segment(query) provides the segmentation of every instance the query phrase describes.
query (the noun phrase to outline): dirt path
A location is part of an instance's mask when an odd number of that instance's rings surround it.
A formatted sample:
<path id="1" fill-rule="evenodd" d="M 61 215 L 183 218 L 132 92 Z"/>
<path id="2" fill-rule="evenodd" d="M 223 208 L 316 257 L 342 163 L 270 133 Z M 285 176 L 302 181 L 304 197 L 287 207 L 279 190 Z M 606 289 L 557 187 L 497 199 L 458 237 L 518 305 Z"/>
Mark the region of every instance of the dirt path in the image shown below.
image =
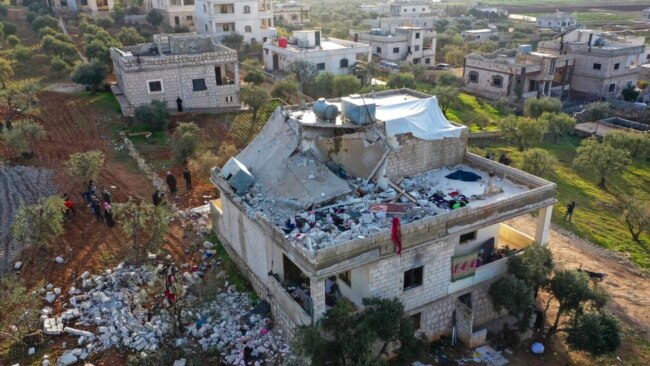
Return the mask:
<path id="1" fill-rule="evenodd" d="M 638 268 L 625 258 L 582 239 L 563 229 L 553 225 L 550 235 L 549 244 L 554 255 L 555 263 L 562 268 L 573 269 L 581 267 L 588 270 L 608 273 L 602 284 L 612 297 L 609 307 L 611 311 L 624 321 L 632 331 L 650 340 L 650 280 L 647 273 Z M 527 215 L 508 220 L 507 224 L 530 235 L 535 231 L 535 219 Z"/>

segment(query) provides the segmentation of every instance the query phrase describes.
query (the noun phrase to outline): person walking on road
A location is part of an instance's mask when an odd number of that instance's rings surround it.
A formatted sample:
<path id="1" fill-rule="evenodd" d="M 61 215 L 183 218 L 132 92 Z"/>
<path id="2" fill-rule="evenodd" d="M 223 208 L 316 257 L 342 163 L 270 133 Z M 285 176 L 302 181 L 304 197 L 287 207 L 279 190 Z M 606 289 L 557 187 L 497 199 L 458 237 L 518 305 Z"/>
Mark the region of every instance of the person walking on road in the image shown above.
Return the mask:
<path id="1" fill-rule="evenodd" d="M 167 172 L 166 182 L 170 191 L 171 195 L 175 198 L 176 198 L 177 188 L 177 182 L 175 178 L 170 171 Z"/>
<path id="2" fill-rule="evenodd" d="M 187 190 L 191 190 L 193 189 L 192 185 L 192 181 L 191 174 L 188 168 L 186 166 L 183 171 L 183 177 L 185 181 Z"/>
<path id="3" fill-rule="evenodd" d="M 563 221 L 567 219 L 568 216 L 568 221 L 571 222 L 572 216 L 576 205 L 575 201 L 571 201 L 567 206 L 567 211 L 563 219 Z"/>

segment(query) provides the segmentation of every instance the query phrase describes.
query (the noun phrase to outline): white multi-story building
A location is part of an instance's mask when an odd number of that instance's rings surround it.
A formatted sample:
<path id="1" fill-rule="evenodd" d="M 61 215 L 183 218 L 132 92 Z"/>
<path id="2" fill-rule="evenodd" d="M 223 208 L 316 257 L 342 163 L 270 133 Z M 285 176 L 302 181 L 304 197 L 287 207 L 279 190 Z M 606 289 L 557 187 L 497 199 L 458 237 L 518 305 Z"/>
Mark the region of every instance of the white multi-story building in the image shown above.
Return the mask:
<path id="1" fill-rule="evenodd" d="M 50 7 L 61 10 L 66 10 L 75 12 L 78 11 L 82 11 L 90 14 L 93 16 L 109 15 L 114 6 L 114 0 L 47 0 Z"/>
<path id="2" fill-rule="evenodd" d="M 197 32 L 214 34 L 223 36 L 235 32 L 243 35 L 245 43 L 265 42 L 275 36 L 275 29 L 273 26 L 273 15 L 272 2 L 267 0 L 195 0 L 196 28 Z"/>
<path id="3" fill-rule="evenodd" d="M 170 27 L 183 26 L 188 27 L 190 31 L 195 31 L 195 25 L 194 15 L 195 11 L 195 0 L 146 0 L 145 6 L 149 10 L 156 9 L 164 15 L 167 23 Z"/>
<path id="4" fill-rule="evenodd" d="M 361 42 L 366 43 L 370 45 L 372 49 L 372 54 L 383 60 L 398 64 L 421 64 L 425 66 L 431 66 L 435 63 L 436 33 L 427 29 L 420 27 L 397 27 L 393 33 L 385 29 L 373 29 L 369 32 L 356 33 L 354 38 Z"/>
<path id="5" fill-rule="evenodd" d="M 311 9 L 310 5 L 304 4 L 294 1 L 288 1 L 284 3 L 273 3 L 274 8 L 273 13 L 275 22 L 280 24 L 299 25 L 307 24 L 310 22 L 309 13 Z"/>
<path id="6" fill-rule="evenodd" d="M 496 28 L 486 28 L 484 29 L 467 30 L 461 32 L 461 36 L 466 40 L 476 42 L 482 42 L 495 39 L 500 34 Z"/>
<path id="7" fill-rule="evenodd" d="M 431 9 L 430 2 L 418 1 L 395 1 L 390 4 L 390 14 L 393 16 L 417 16 L 425 14 L 431 14 Z"/>
<path id="8" fill-rule="evenodd" d="M 538 16 L 536 17 L 536 21 L 537 27 L 542 28 L 546 28 L 551 29 L 557 31 L 564 31 L 569 28 L 577 26 L 576 16 L 575 14 L 571 14 L 557 11 L 557 12 L 553 14 L 549 14 Z"/>
<path id="9" fill-rule="evenodd" d="M 281 38 L 276 42 L 268 42 L 264 44 L 263 56 L 265 69 L 270 72 L 278 71 L 286 72 L 290 64 L 295 61 L 307 61 L 315 65 L 317 70 L 329 72 L 335 74 L 347 74 L 352 68 L 356 61 L 370 62 L 370 45 L 332 38 L 321 38 L 320 30 L 306 30 L 304 31 L 295 31 L 290 39 Z"/>

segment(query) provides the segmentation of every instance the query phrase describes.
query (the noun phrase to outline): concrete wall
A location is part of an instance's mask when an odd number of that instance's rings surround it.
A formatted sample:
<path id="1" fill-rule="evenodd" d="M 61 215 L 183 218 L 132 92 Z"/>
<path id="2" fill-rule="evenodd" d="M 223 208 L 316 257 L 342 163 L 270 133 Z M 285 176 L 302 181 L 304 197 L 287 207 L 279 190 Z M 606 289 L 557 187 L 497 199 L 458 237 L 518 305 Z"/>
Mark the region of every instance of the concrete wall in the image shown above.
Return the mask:
<path id="1" fill-rule="evenodd" d="M 126 63 L 122 52 L 112 48 L 111 55 L 118 84 L 131 104 L 136 107 L 157 100 L 166 101 L 170 109 L 175 109 L 177 97 L 182 98 L 184 109 L 236 108 L 240 107 L 239 98 L 239 86 L 238 73 L 235 74 L 235 83 L 227 85 L 216 85 L 215 67 L 222 67 L 222 75 L 225 75 L 225 64 L 230 62 L 237 71 L 236 61 L 230 61 L 230 57 L 225 57 L 221 60 L 213 55 L 209 54 L 202 57 L 198 55 L 190 55 L 193 57 L 179 56 L 141 57 L 140 64 L 136 66 L 127 61 Z M 162 80 L 162 92 L 149 93 L 148 81 Z M 192 79 L 205 79 L 207 90 L 194 92 Z M 179 61 L 173 63 L 174 58 Z"/>
<path id="2" fill-rule="evenodd" d="M 635 86 L 639 78 L 639 65 L 641 61 L 641 53 L 613 55 L 594 52 L 588 53 L 575 54 L 575 64 L 573 74 L 571 78 L 571 89 L 578 92 L 601 96 L 610 96 L 617 97 L 628 81 L 632 81 Z M 594 70 L 593 63 L 601 63 L 600 70 Z M 609 84 L 616 84 L 614 92 L 609 91 Z M 618 70 L 615 69 L 615 64 L 619 64 Z"/>
<path id="3" fill-rule="evenodd" d="M 392 152 L 388 155 L 386 167 L 386 176 L 391 179 L 407 176 L 411 176 L 423 172 L 444 166 L 458 164 L 462 162 L 468 137 L 468 130 L 464 129 L 461 134 L 461 139 L 451 138 L 446 138 L 439 140 L 428 141 L 416 138 L 409 134 L 400 135 L 395 138 L 398 145 L 398 150 Z"/>

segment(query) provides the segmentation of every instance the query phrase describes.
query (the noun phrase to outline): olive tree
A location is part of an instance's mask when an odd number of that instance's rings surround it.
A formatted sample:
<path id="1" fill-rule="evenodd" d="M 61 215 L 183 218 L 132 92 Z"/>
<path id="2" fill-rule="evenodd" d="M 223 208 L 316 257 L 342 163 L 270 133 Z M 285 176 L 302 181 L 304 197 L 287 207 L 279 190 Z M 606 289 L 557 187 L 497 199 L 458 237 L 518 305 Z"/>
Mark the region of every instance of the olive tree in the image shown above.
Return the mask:
<path id="1" fill-rule="evenodd" d="M 194 122 L 184 123 L 180 122 L 172 136 L 172 143 L 175 159 L 179 164 L 185 162 L 195 154 L 198 144 L 200 128 Z"/>
<path id="2" fill-rule="evenodd" d="M 526 117 L 537 118 L 541 116 L 544 112 L 555 113 L 555 114 L 560 113 L 562 109 L 562 105 L 561 101 L 557 98 L 549 97 L 545 97 L 538 99 L 534 98 L 530 98 L 525 101 L 524 106 L 524 114 Z"/>
<path id="3" fill-rule="evenodd" d="M 22 278 L 19 274 L 7 273 L 0 275 L 0 293 L 3 294 L 3 310 L 0 316 L 0 334 L 10 338 L 15 342 L 21 344 L 25 344 L 25 336 L 40 326 L 40 312 L 41 300 L 36 292 L 29 291 Z"/>
<path id="4" fill-rule="evenodd" d="M 644 232 L 650 230 L 650 202 L 646 202 L 635 199 L 629 199 L 625 205 L 624 216 L 625 222 L 632 237 L 635 242 L 640 243 L 640 235 Z"/>
<path id="5" fill-rule="evenodd" d="M 523 160 L 523 170 L 537 176 L 544 176 L 558 164 L 558 159 L 551 153 L 545 150 L 538 148 L 533 148 L 526 151 L 522 154 Z"/>
<path id="6" fill-rule="evenodd" d="M 35 83 L 31 82 L 29 83 L 23 83 L 7 87 L 6 89 L 0 90 L 0 102 L 6 109 L 6 113 L 4 123 L 4 127 L 11 129 L 13 119 L 17 116 L 25 113 L 38 104 L 38 100 L 37 93 L 40 87 Z"/>
<path id="7" fill-rule="evenodd" d="M 554 142 L 558 141 L 560 137 L 566 136 L 573 132 L 576 124 L 576 120 L 568 115 L 561 113 L 544 112 L 539 116 L 538 120 L 544 122 L 548 126 L 547 131 L 552 137 Z"/>
<path id="8" fill-rule="evenodd" d="M 544 121 L 523 117 L 510 116 L 501 120 L 498 124 L 500 129 L 508 140 L 513 143 L 516 144 L 520 151 L 524 151 L 534 144 L 542 141 L 547 127 Z"/>
<path id="9" fill-rule="evenodd" d="M 260 109 L 263 106 L 270 100 L 270 94 L 265 88 L 253 85 L 245 86 L 240 88 L 240 97 L 241 101 L 245 104 L 251 109 L 252 113 L 252 119 L 253 123 L 257 122 L 257 116 Z"/>
<path id="10" fill-rule="evenodd" d="M 577 149 L 577 155 L 573 162 L 574 166 L 578 169 L 589 171 L 596 174 L 599 178 L 598 187 L 605 189 L 607 177 L 616 172 L 623 170 L 630 163 L 629 152 L 625 150 L 615 148 L 610 142 L 605 141 L 601 143 L 593 136 L 582 141 L 580 146 Z"/>
<path id="11" fill-rule="evenodd" d="M 90 88 L 90 90 L 94 93 L 103 82 L 107 75 L 108 71 L 103 61 L 99 59 L 94 59 L 89 62 L 78 65 L 73 72 L 72 76 L 72 80 L 76 83 L 84 85 Z"/>
<path id="12" fill-rule="evenodd" d="M 79 152 L 71 154 L 65 164 L 74 180 L 81 185 L 84 184 L 90 180 L 94 180 L 102 169 L 104 162 L 104 154 L 98 150 L 93 151 Z"/>
<path id="13" fill-rule="evenodd" d="M 39 199 L 36 204 L 22 206 L 17 213 L 14 222 L 11 227 L 11 231 L 15 239 L 20 243 L 24 245 L 36 245 L 41 249 L 45 249 L 50 242 L 64 232 L 63 224 L 65 207 L 63 199 L 58 196 L 54 195 Z"/>
<path id="14" fill-rule="evenodd" d="M 18 153 L 24 156 L 29 157 L 33 156 L 33 148 L 36 142 L 44 138 L 47 134 L 43 126 L 30 119 L 25 119 L 14 122 L 12 129 L 4 129 L 1 135 L 5 145 L 13 149 Z"/>

